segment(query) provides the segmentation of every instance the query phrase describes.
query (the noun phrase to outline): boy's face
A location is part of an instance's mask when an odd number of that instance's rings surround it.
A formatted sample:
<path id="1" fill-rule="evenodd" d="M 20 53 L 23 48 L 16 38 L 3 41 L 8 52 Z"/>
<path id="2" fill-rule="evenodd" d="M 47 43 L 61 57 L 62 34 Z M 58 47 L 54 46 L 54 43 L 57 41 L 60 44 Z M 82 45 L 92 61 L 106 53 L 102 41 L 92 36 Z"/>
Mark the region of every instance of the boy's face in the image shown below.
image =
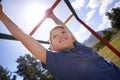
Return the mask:
<path id="1" fill-rule="evenodd" d="M 73 44 L 73 40 L 71 34 L 66 31 L 66 30 L 62 28 L 59 28 L 52 30 L 51 35 L 51 43 L 55 50 L 58 51 L 65 50 L 63 49 L 70 48 L 74 48 Z"/>

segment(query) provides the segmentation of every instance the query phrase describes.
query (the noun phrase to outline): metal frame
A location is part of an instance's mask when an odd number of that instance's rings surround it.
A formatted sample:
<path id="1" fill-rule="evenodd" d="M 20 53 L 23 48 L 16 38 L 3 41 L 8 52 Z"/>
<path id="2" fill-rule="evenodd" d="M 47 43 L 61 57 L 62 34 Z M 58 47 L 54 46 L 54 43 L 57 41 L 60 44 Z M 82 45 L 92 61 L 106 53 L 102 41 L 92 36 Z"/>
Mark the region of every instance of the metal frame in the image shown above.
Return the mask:
<path id="1" fill-rule="evenodd" d="M 74 16 L 77 20 L 77 21 L 83 25 L 85 27 L 96 37 L 110 49 L 118 56 L 120 57 L 120 52 L 118 51 L 106 41 L 98 34 L 92 29 L 84 22 L 80 19 L 71 5 L 72 4 L 68 1 L 70 0 L 64 0 L 66 4 L 71 11 L 72 13 L 64 23 L 66 24 L 72 17 L 74 14 Z M 34 28 L 29 34 L 29 35 L 33 35 L 34 33 L 39 27 L 47 17 L 48 14 L 49 15 L 51 13 L 61 0 L 56 0 L 56 1 L 50 9 L 50 10 L 47 15 L 46 14 L 42 19 Z M 0 38 L 6 39 L 17 40 L 17 39 L 10 35 L 4 34 L 0 34 Z M 38 40 L 39 42 L 49 44 L 49 42 L 47 41 L 42 41 Z M 1 3 L 2 0 L 0 0 Z"/>

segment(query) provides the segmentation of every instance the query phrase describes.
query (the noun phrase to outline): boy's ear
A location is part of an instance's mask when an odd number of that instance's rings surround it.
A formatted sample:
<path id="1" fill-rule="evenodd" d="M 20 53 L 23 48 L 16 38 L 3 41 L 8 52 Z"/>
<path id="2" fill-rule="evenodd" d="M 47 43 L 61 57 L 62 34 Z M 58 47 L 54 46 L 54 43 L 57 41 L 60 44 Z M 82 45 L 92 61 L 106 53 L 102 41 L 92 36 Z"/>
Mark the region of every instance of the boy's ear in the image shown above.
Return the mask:
<path id="1" fill-rule="evenodd" d="M 51 45 L 50 48 L 51 51 L 55 51 L 55 49 L 53 45 Z"/>

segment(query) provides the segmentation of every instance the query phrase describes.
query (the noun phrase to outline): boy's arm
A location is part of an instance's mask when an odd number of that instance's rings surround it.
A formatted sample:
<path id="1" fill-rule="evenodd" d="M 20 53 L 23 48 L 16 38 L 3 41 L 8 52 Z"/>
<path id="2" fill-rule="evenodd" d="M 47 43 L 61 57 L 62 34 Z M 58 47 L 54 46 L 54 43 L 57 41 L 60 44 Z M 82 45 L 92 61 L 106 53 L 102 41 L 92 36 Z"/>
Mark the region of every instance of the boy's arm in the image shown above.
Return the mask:
<path id="1" fill-rule="evenodd" d="M 76 39 L 72 33 L 68 28 L 61 20 L 57 18 L 53 12 L 51 12 L 51 13 L 48 17 L 52 19 L 57 25 L 63 25 L 68 32 L 70 32 L 71 36 L 72 34 L 73 40 L 77 40 Z M 49 10 L 48 9 L 48 11 L 49 11 Z"/>
<path id="2" fill-rule="evenodd" d="M 2 6 L 0 4 L 0 19 L 7 28 L 17 39 L 21 41 L 26 48 L 34 55 L 44 63 L 46 63 L 46 50 L 43 46 L 38 43 L 40 42 L 38 42 L 30 36 L 26 34 L 13 22 L 11 21 L 13 20 L 11 20 L 6 16 L 2 10 Z"/>

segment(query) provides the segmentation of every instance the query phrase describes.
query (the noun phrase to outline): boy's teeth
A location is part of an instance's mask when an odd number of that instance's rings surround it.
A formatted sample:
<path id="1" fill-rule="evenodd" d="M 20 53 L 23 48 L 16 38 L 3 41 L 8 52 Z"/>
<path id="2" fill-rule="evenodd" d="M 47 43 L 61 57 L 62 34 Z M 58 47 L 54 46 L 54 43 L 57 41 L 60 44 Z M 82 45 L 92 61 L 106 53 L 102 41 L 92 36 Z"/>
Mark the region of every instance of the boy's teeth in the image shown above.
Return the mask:
<path id="1" fill-rule="evenodd" d="M 63 38 L 63 39 L 60 40 L 62 41 L 67 40 Z"/>

